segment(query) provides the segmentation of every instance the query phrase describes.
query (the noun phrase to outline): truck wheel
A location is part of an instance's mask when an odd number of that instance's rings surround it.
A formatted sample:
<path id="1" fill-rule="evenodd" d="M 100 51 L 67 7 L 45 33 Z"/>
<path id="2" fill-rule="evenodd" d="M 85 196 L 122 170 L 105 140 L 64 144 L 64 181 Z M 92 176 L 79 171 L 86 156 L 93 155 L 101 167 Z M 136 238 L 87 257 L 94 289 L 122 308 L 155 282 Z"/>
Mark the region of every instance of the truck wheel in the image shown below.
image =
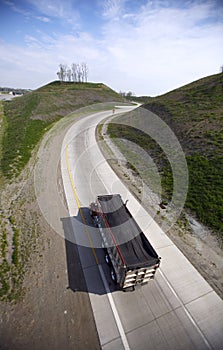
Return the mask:
<path id="1" fill-rule="evenodd" d="M 128 287 L 122 290 L 125 292 L 131 292 L 135 291 L 135 287 L 133 286 L 129 286 L 131 287 Z"/>
<path id="2" fill-rule="evenodd" d="M 117 280 L 115 271 L 112 269 L 111 268 L 111 272 L 109 273 L 111 273 L 111 277 L 114 283 L 117 284 Z"/>
<path id="3" fill-rule="evenodd" d="M 110 258 L 108 254 L 109 253 L 105 253 L 105 260 L 108 265 L 111 266 L 111 263 Z"/>

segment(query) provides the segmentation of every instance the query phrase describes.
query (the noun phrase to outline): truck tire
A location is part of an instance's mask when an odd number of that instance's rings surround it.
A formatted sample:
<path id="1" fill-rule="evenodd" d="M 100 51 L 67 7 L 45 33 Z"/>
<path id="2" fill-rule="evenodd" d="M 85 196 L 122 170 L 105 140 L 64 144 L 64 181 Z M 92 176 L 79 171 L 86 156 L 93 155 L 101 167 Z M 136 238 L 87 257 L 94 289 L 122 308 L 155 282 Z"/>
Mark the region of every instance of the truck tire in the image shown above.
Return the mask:
<path id="1" fill-rule="evenodd" d="M 131 292 L 135 291 L 135 287 L 133 286 L 129 286 L 131 287 L 128 287 L 124 289 L 123 288 L 123 292 Z"/>
<path id="2" fill-rule="evenodd" d="M 105 254 L 105 262 L 109 265 L 107 266 L 111 266 L 111 261 L 109 256 L 107 252 Z"/>
<path id="3" fill-rule="evenodd" d="M 116 274 L 113 268 L 112 270 L 111 268 L 110 272 L 112 280 L 114 283 L 115 284 L 117 284 L 117 279 Z"/>

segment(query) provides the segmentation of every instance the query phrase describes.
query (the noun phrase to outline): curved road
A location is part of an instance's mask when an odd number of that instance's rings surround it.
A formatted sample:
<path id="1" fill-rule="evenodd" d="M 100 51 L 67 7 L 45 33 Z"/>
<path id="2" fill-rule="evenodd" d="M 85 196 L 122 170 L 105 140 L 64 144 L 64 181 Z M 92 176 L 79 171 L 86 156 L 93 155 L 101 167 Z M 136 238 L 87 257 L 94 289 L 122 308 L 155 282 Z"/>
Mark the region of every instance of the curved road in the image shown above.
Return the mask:
<path id="1" fill-rule="evenodd" d="M 118 178 L 106 162 L 95 140 L 95 129 L 98 123 L 110 115 L 112 111 L 105 111 L 90 115 L 75 122 L 68 131 L 63 141 L 61 156 L 61 169 L 66 199 L 70 217 L 61 219 L 65 237 L 73 243 L 79 253 L 81 265 L 84 273 L 86 284 L 74 283 L 70 285 L 71 289 L 89 293 L 93 313 L 102 349 L 140 349 L 144 350 L 153 349 L 186 349 L 221 349 L 223 342 L 223 302 L 190 263 L 140 205 Z M 106 193 L 120 193 L 124 201 L 128 199 L 128 208 L 158 253 L 162 258 L 161 267 L 157 273 L 154 281 L 132 293 L 126 293 L 115 290 L 109 275 L 109 270 L 105 263 L 99 234 L 92 225 L 88 209 L 89 203 L 94 200 L 97 195 Z M 135 107 L 124 107 L 120 112 L 128 111 Z M 72 229 L 65 224 L 67 220 L 71 223 Z M 72 281 L 72 276 L 68 276 L 69 280 Z"/>

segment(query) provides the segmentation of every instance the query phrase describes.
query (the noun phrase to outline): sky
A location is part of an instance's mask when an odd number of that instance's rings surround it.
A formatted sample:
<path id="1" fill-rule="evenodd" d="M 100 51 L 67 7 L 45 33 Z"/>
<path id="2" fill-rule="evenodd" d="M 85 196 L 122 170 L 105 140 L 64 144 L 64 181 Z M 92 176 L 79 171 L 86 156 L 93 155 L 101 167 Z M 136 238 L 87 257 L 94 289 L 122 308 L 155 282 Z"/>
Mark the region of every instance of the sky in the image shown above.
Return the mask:
<path id="1" fill-rule="evenodd" d="M 19 88 L 35 89 L 57 79 L 58 64 L 86 63 L 88 67 L 88 81 L 95 82 L 101 82 L 118 92 L 131 92 L 136 95 L 157 96 L 206 76 L 219 73 L 223 62 L 223 0 L 74 0 L 0 0 L 0 86 Z"/>

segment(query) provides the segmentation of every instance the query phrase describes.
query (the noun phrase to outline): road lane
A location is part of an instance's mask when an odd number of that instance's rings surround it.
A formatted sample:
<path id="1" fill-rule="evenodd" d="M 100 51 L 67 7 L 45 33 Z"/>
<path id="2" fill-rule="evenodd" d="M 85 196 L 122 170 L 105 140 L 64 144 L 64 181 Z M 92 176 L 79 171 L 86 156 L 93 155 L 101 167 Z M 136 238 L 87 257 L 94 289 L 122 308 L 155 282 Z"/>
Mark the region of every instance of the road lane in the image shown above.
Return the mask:
<path id="1" fill-rule="evenodd" d="M 88 226 L 89 232 L 96 248 L 96 254 L 112 291 L 112 297 L 129 345 L 131 349 L 220 349 L 223 338 L 223 305 L 222 301 L 165 234 L 161 230 L 119 180 L 104 159 L 95 141 L 95 130 L 97 123 L 107 116 L 108 112 L 96 114 L 79 121 L 70 129 L 63 142 L 63 149 L 68 148 L 70 169 L 81 208 L 87 208 L 89 204 L 99 194 L 120 192 L 124 200 L 129 198 L 128 207 L 162 258 L 160 273 L 157 273 L 155 280 L 142 288 L 138 289 L 133 293 L 124 293 L 120 291 L 115 291 L 109 278 L 108 269 L 103 260 L 103 253 L 100 247 L 100 238 L 96 229 Z M 110 303 L 97 264 L 90 253 L 90 249 L 81 247 L 89 244 L 80 223 L 74 217 L 73 224 L 75 238 L 79 251 L 89 294 L 101 343 L 102 349 L 124 348 L 123 341 Z M 75 203 L 70 193 L 72 189 L 68 181 L 67 168 L 64 162 L 64 155 L 62 152 L 62 172 L 69 210 L 72 216 L 78 217 L 78 207 Z M 89 215 L 85 209 L 86 222 L 90 222 Z M 208 307 L 209 313 L 205 311 Z"/>

